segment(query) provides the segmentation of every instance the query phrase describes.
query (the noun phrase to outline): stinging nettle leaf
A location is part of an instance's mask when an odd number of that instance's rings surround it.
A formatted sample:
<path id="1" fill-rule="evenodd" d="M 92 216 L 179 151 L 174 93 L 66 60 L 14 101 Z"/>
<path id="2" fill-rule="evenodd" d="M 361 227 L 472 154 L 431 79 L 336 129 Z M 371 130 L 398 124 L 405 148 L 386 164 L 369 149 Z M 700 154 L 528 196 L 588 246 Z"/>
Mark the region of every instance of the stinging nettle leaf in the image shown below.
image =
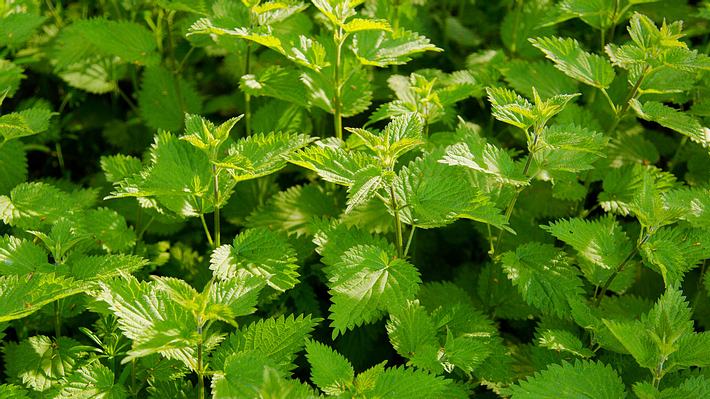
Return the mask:
<path id="1" fill-rule="evenodd" d="M 224 245 L 218 248 L 213 252 L 210 262 L 210 268 L 218 279 L 228 280 L 243 272 L 259 277 L 265 281 L 269 286 L 278 291 L 285 291 L 295 286 L 298 282 L 299 275 L 298 271 L 299 267 L 296 263 L 296 252 L 286 239 L 279 234 L 264 228 L 256 228 L 247 230 L 236 236 L 232 245 Z"/>
<path id="2" fill-rule="evenodd" d="M 332 302 L 330 309 L 334 337 L 364 323 L 370 323 L 380 318 L 382 313 L 403 305 L 408 300 L 413 299 L 421 282 L 418 271 L 414 266 L 402 259 L 392 258 L 385 250 L 373 245 L 357 245 L 345 251 L 336 263 L 326 268 Z"/>
<path id="3" fill-rule="evenodd" d="M 554 37 L 544 37 L 540 38 L 530 39 L 531 43 L 545 54 L 547 58 L 553 61 L 558 69 L 567 75 L 586 84 L 602 89 L 609 87 L 615 76 L 615 72 L 610 62 L 598 55 L 589 53 L 583 50 L 580 45 L 575 39 Z"/>

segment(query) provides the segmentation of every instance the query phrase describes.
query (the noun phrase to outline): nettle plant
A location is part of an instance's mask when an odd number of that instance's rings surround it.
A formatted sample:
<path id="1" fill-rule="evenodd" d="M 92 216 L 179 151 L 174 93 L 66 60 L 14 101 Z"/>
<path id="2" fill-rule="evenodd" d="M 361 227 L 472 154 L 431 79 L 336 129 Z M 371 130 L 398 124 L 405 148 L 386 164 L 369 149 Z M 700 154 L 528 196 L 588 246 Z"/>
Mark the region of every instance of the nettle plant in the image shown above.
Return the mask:
<path id="1" fill-rule="evenodd" d="M 495 3 L 358 0 L 269 1 L 227 0 L 160 2 L 12 2 L 0 6 L 0 105 L 13 110 L 0 112 L 0 322 L 2 398 L 466 398 L 471 396 L 525 398 L 704 398 L 710 396 L 710 277 L 705 268 L 710 252 L 710 134 L 707 126 L 708 3 L 696 8 L 673 1 L 512 1 Z M 670 16 L 687 16 L 691 29 Z M 94 132 L 96 117 L 107 125 Z"/>

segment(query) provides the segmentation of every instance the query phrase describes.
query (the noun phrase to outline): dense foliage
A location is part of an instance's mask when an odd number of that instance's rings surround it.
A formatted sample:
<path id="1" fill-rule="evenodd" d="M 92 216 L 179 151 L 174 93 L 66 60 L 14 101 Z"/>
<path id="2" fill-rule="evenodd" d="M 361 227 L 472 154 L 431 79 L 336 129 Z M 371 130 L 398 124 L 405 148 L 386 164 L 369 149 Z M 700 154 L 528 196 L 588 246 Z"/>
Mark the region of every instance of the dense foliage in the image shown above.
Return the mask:
<path id="1" fill-rule="evenodd" d="M 80 0 L 76 1 L 3 0 L 0 5 L 0 333 L 2 344 L 0 398 L 408 398 L 709 398 L 710 392 L 710 282 L 710 128 L 710 1 L 648 0 L 311 0 Z"/>

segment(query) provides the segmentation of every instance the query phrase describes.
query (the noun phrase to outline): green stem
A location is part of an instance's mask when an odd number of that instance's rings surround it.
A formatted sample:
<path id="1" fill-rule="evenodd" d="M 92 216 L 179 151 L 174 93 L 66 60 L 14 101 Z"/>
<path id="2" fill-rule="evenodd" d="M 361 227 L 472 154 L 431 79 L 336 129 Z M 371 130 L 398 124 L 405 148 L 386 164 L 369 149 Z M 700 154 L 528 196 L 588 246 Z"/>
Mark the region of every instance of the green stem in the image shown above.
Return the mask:
<path id="1" fill-rule="evenodd" d="M 247 137 L 251 134 L 251 95 L 245 92 L 244 94 L 245 108 L 244 121 L 245 119 L 245 131 Z M 244 75 L 250 74 L 251 42 L 247 42 L 246 51 Z"/>
<path id="2" fill-rule="evenodd" d="M 532 145 L 529 146 L 529 153 L 523 171 L 523 175 L 528 179 L 529 170 L 532 163 L 532 160 L 536 151 L 536 147 L 542 128 L 542 127 L 535 129 L 533 141 Z M 514 208 L 518 198 L 523 188 L 519 188 L 515 193 L 513 197 L 509 202 L 506 208 L 505 215 L 505 219 L 506 223 L 509 222 Z M 496 253 L 498 249 L 505 230 L 501 228 L 494 247 L 492 245 L 491 255 Z"/>
<path id="3" fill-rule="evenodd" d="M 615 133 L 619 123 L 630 107 L 630 102 L 636 95 L 640 87 L 648 72 L 649 68 L 650 67 L 646 66 L 637 80 L 629 93 L 626 98 L 622 107 L 617 113 L 609 132 L 612 136 Z"/>
<path id="4" fill-rule="evenodd" d="M 55 340 L 58 341 L 61 335 L 61 320 L 62 322 L 61 314 L 61 310 L 59 304 L 59 300 L 53 302 L 54 318 Z"/>
<path id="5" fill-rule="evenodd" d="M 637 245 L 633 249 L 622 261 L 614 270 L 614 272 L 610 275 L 602 286 L 601 290 L 599 292 L 599 296 L 595 295 L 595 303 L 598 305 L 605 296 L 607 291 L 615 279 L 624 269 L 629 262 L 639 251 L 642 245 L 650 238 L 651 234 L 648 233 L 643 236 L 643 238 L 637 242 Z"/>
<path id="6" fill-rule="evenodd" d="M 411 228 L 410 232 L 404 251 L 404 256 L 406 257 L 408 255 L 413 239 L 416 228 L 416 226 L 412 225 Z"/>
<path id="7" fill-rule="evenodd" d="M 394 213 L 395 232 L 396 244 L 397 253 L 400 258 L 404 256 L 403 247 L 403 239 L 402 226 L 399 211 L 398 205 L 396 199 L 394 190 L 394 186 L 390 186 L 390 191 L 391 201 L 390 199 L 392 209 Z"/>
<path id="8" fill-rule="evenodd" d="M 198 382 L 197 399 L 205 399 L 205 385 L 204 381 L 203 360 L 203 349 L 202 338 L 200 338 L 200 342 L 198 344 L 197 358 L 198 366 L 197 374 L 198 378 Z"/>
<path id="9" fill-rule="evenodd" d="M 55 143 L 55 150 L 57 157 L 58 162 L 62 175 L 65 175 L 65 164 L 62 151 L 61 143 L 59 141 Z"/>
<path id="10" fill-rule="evenodd" d="M 214 246 L 215 248 L 220 246 L 220 237 L 221 233 L 220 228 L 220 212 L 219 203 L 220 199 L 219 192 L 219 175 L 217 170 L 216 165 L 212 165 L 212 171 L 214 182 Z"/>
<path id="11" fill-rule="evenodd" d="M 207 239 L 210 246 L 214 248 L 214 242 L 211 235 L 208 227 L 205 220 L 204 215 L 203 213 L 200 213 L 200 219 Z"/>
<path id="12" fill-rule="evenodd" d="M 339 139 L 343 139 L 342 114 L 342 94 L 341 75 L 342 47 L 346 37 L 341 27 L 336 27 L 336 30 L 334 34 L 336 45 L 336 57 L 334 67 L 334 116 L 335 136 Z"/>

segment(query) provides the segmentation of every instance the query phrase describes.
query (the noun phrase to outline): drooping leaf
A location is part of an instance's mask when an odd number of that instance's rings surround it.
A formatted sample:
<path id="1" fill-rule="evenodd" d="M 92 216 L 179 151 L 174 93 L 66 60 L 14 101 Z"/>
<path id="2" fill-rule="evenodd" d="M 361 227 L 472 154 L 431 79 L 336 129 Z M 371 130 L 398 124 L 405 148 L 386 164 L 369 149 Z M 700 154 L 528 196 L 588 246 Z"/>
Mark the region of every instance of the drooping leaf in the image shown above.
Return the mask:
<path id="1" fill-rule="evenodd" d="M 359 325 L 377 320 L 385 312 L 402 305 L 408 300 L 413 298 L 421 281 L 417 269 L 412 265 L 401 259 L 393 258 L 379 247 L 372 245 L 359 245 L 349 249 L 340 257 L 339 261 L 326 269 L 332 301 L 330 309 L 333 331 L 333 337 Z"/>
<path id="2" fill-rule="evenodd" d="M 8 321 L 25 317 L 39 310 L 44 306 L 57 300 L 77 294 L 84 290 L 83 285 L 71 279 L 62 277 L 52 273 L 31 273 L 26 275 L 14 275 L 0 276 L 0 322 Z"/>
<path id="3" fill-rule="evenodd" d="M 305 135 L 277 132 L 273 132 L 266 134 L 255 134 L 238 141 L 229 148 L 227 156 L 218 162 L 218 166 L 225 169 L 236 182 L 258 178 L 275 172 L 286 166 L 288 158 L 298 150 L 310 143 L 313 139 Z"/>
<path id="4" fill-rule="evenodd" d="M 633 98 L 630 102 L 631 106 L 636 112 L 639 117 L 645 120 L 651 121 L 673 130 L 686 136 L 695 142 L 705 147 L 710 147 L 710 129 L 701 125 L 700 122 L 693 117 L 675 109 L 655 101 L 650 101 L 643 103 Z"/>
<path id="5" fill-rule="evenodd" d="M 583 293 L 582 282 L 578 275 L 578 270 L 571 265 L 565 253 L 551 245 L 532 242 L 520 246 L 513 252 L 507 252 L 502 255 L 502 265 L 509 278 L 527 302 L 536 307 L 544 313 L 565 317 L 569 311 L 568 298 L 580 297 Z"/>
<path id="6" fill-rule="evenodd" d="M 410 61 L 412 56 L 416 54 L 428 51 L 442 51 L 441 49 L 430 43 L 429 39 L 414 32 L 403 30 L 399 30 L 392 33 L 374 30 L 356 32 L 353 38 L 353 51 L 362 64 L 383 67 L 390 65 L 399 65 L 404 64 Z"/>
<path id="7" fill-rule="evenodd" d="M 210 261 L 210 268 L 218 279 L 228 280 L 242 271 L 261 278 L 265 280 L 269 286 L 279 291 L 284 291 L 291 288 L 297 284 L 299 275 L 295 251 L 284 237 L 265 228 L 256 228 L 247 230 L 236 236 L 232 245 L 223 245 L 214 251 Z"/>
<path id="8" fill-rule="evenodd" d="M 611 64 L 604 58 L 596 54 L 589 53 L 582 49 L 580 44 L 574 39 L 569 38 L 549 37 L 540 37 L 542 38 L 530 39 L 531 43 L 545 54 L 547 58 L 553 61 L 558 69 L 567 75 L 586 84 L 602 89 L 609 87 L 615 76 L 614 70 Z"/>

